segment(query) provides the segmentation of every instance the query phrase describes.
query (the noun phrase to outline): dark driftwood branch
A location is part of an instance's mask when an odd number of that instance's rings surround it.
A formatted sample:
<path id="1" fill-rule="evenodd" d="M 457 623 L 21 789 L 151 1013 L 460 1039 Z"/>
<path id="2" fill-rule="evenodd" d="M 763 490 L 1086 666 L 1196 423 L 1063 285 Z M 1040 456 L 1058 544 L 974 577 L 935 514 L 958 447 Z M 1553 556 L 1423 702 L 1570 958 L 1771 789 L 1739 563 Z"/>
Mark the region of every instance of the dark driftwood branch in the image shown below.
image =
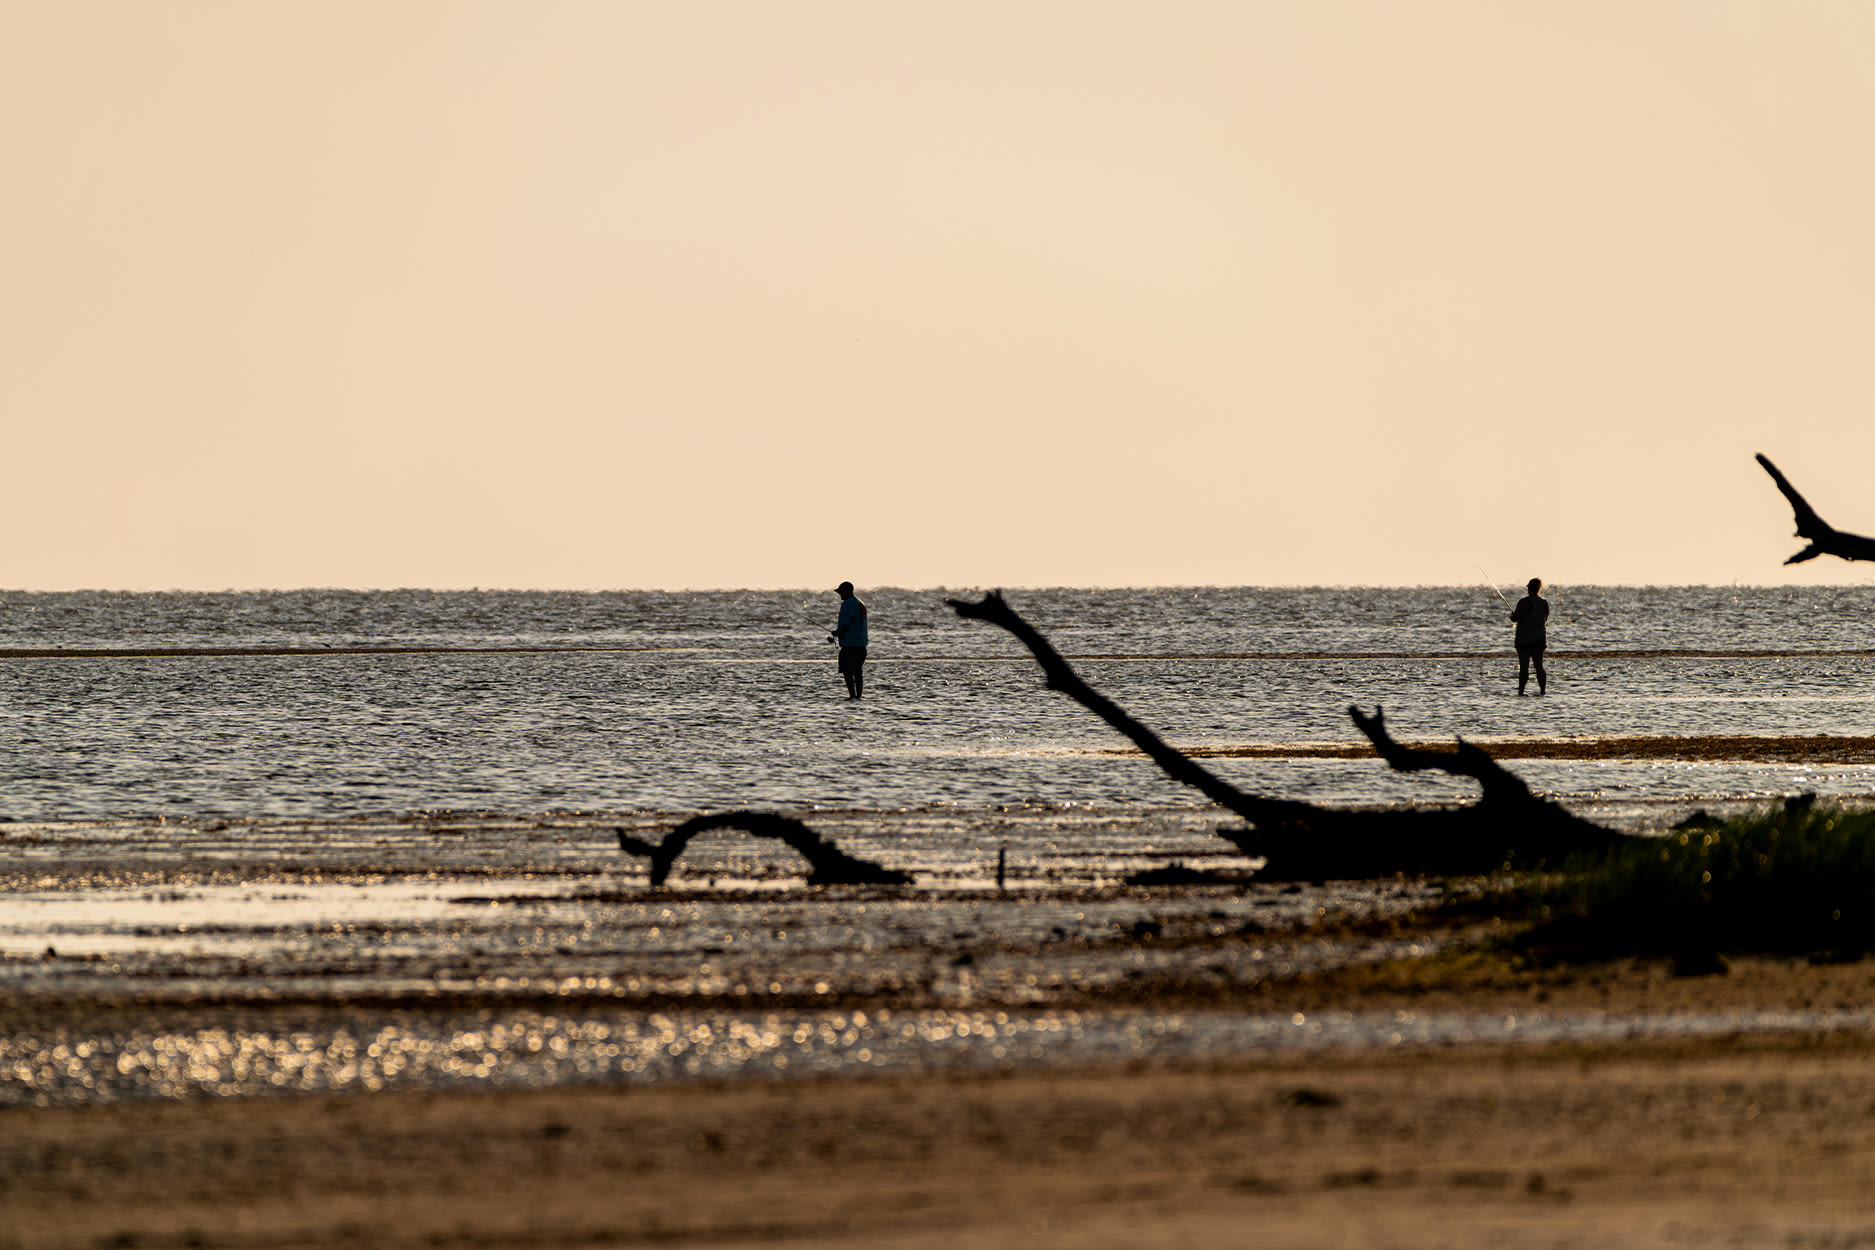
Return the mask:
<path id="1" fill-rule="evenodd" d="M 1364 715 L 1358 707 L 1352 706 L 1348 710 L 1354 723 L 1394 771 L 1405 772 L 1433 770 L 1470 778 L 1480 783 L 1484 802 L 1517 804 L 1536 801 L 1524 781 L 1501 766 L 1484 751 L 1459 737 L 1456 752 L 1431 751 L 1406 747 L 1393 740 L 1385 727 L 1383 710 L 1377 706 L 1371 718 Z"/>
<path id="2" fill-rule="evenodd" d="M 799 820 L 771 813 L 737 811 L 694 817 L 675 828 L 656 844 L 633 837 L 620 828 L 617 832 L 621 850 L 651 860 L 650 883 L 655 887 L 665 883 L 679 855 L 697 834 L 720 828 L 739 829 L 755 836 L 778 839 L 802 855 L 810 864 L 809 885 L 859 884 L 874 885 L 904 885 L 913 882 L 909 874 L 847 855 Z"/>
<path id="3" fill-rule="evenodd" d="M 947 602 L 961 618 L 985 621 L 1007 630 L 1029 649 L 1044 670 L 1046 688 L 1068 695 L 1122 733 L 1176 781 L 1196 789 L 1217 804 L 1255 824 L 1305 824 L 1319 810 L 1310 804 L 1257 797 L 1244 793 L 1178 751 L 1085 682 L 1035 628 L 1009 607 L 1000 592 L 991 592 L 977 603 L 948 598 Z"/>
<path id="4" fill-rule="evenodd" d="M 1875 560 L 1875 539 L 1836 530 L 1825 522 L 1766 456 L 1759 454 L 1755 458 L 1772 478 L 1793 508 L 1797 536 L 1808 541 L 1809 545 L 1784 561 L 1786 565 L 1808 561 L 1822 555 L 1833 555 L 1848 561 Z"/>
<path id="5" fill-rule="evenodd" d="M 1193 787 L 1251 823 L 1253 829 L 1220 829 L 1220 834 L 1249 855 L 1266 859 L 1260 877 L 1282 879 L 1362 878 L 1407 873 L 1457 873 L 1493 870 L 1512 863 L 1524 866 L 1608 851 L 1626 836 L 1579 819 L 1553 803 L 1533 796 L 1525 783 L 1492 760 L 1486 752 L 1461 740 L 1457 752 L 1441 753 L 1404 747 L 1390 737 L 1379 708 L 1371 718 L 1351 707 L 1353 721 L 1395 771 L 1437 770 L 1478 780 L 1483 792 L 1478 803 L 1456 809 L 1340 810 L 1244 794 L 1177 751 L 1084 682 L 1041 635 L 993 592 L 977 603 L 947 600 L 960 616 L 997 624 L 1026 644 L 1043 668 L 1048 687 L 1071 696 L 1125 735 L 1176 780 Z"/>

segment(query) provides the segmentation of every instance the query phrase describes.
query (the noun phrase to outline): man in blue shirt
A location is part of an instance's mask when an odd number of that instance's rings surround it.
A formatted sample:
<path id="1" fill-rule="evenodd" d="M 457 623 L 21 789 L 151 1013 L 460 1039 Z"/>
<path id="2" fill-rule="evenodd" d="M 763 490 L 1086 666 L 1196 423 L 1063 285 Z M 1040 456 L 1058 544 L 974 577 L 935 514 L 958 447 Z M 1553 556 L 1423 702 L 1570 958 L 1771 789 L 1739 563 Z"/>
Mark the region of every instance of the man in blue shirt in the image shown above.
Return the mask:
<path id="1" fill-rule="evenodd" d="M 848 698 L 855 701 L 863 695 L 863 665 L 866 658 L 869 638 L 867 621 L 869 609 L 856 597 L 852 582 L 843 582 L 835 589 L 841 600 L 838 619 L 829 639 L 840 643 L 838 667 L 848 690 Z"/>

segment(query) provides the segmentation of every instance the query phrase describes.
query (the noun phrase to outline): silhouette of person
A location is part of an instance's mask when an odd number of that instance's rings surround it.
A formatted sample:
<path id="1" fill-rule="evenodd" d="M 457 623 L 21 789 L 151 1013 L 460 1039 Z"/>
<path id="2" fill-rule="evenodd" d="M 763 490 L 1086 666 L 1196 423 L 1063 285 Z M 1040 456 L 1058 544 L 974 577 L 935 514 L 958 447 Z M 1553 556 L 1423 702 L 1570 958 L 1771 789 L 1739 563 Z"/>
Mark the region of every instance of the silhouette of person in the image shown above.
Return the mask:
<path id="1" fill-rule="evenodd" d="M 1540 695 L 1546 692 L 1547 677 L 1543 659 L 1546 646 L 1546 623 L 1551 605 L 1538 594 L 1543 584 L 1539 578 L 1531 578 L 1527 584 L 1528 594 L 1517 602 L 1509 617 L 1516 624 L 1515 643 L 1519 663 L 1518 694 L 1524 696 L 1530 670 L 1534 664 Z"/>
<path id="2" fill-rule="evenodd" d="M 868 648 L 868 607 L 856 596 L 852 582 L 843 582 L 835 589 L 841 600 L 837 622 L 830 635 L 830 640 L 839 642 L 838 670 L 844 679 L 850 701 L 860 699 L 863 694 L 863 668 Z"/>

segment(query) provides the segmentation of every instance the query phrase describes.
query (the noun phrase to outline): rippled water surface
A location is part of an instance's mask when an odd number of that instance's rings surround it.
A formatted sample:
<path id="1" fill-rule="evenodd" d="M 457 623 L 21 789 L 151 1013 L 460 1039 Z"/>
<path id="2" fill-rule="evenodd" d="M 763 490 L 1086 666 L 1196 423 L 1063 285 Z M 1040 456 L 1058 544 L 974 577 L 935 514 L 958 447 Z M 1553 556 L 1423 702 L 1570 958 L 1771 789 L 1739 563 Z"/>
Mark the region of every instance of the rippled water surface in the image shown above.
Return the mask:
<path id="1" fill-rule="evenodd" d="M 1001 630 L 956 619 L 939 591 L 871 591 L 873 631 L 867 700 L 843 699 L 824 631 L 834 600 L 801 592 L 645 593 L 348 592 L 11 595 L 0 609 L 0 816 L 38 821 L 138 813 L 313 816 L 426 808 L 700 810 L 742 805 L 905 807 L 932 803 L 1192 801 L 1144 761 L 1106 754 L 1121 743 L 1085 710 L 1043 689 L 1034 662 Z M 1875 595 L 1867 588 L 1573 588 L 1553 592 L 1551 696 L 1516 699 L 1502 605 L 1483 587 L 1016 591 L 1009 597 L 1096 686 L 1171 741 L 1185 746 L 1357 740 L 1346 708 L 1383 706 L 1397 736 L 1418 739 L 1675 734 L 1864 734 L 1875 721 L 1875 658 L 1868 635 Z M 1851 798 L 1875 794 L 1867 770 L 1545 764 L 1522 771 L 1565 802 L 1751 797 L 1804 788 Z M 1392 803 L 1463 794 L 1365 761 L 1220 760 L 1215 767 L 1243 788 L 1325 802 Z"/>
<path id="2" fill-rule="evenodd" d="M 1423 900 L 1406 883 L 1143 892 L 1121 884 L 1127 872 L 1174 863 L 1245 869 L 1212 806 L 1168 781 L 1087 711 L 1044 688 L 1035 662 L 1001 630 L 957 619 L 939 591 L 873 590 L 868 698 L 845 701 L 825 637 L 835 600 L 802 592 L 540 593 L 8 594 L 0 597 L 0 993 L 17 1017 L 0 1023 L 0 1102 L 40 1103 L 273 1092 L 749 1076 L 1191 1054 L 1333 1042 L 1377 1044 L 1791 1027 L 1869 1027 L 1861 1016 L 1628 1020 L 1145 1014 L 1054 1005 L 1125 999 L 1130 977 L 1245 986 L 1289 970 L 1402 952 L 1309 939 L 1317 917 L 1382 918 Z M 1563 588 L 1553 592 L 1551 694 L 1517 699 L 1504 606 L 1484 587 L 1012 591 L 1009 598 L 1095 686 L 1174 744 L 1205 747 L 1360 742 L 1346 709 L 1381 707 L 1402 740 L 1870 734 L 1875 720 L 1870 588 Z M 1803 791 L 1875 803 L 1875 766 L 1603 759 L 1514 762 L 1533 786 L 1597 821 L 1637 829 Z M 653 838 L 690 813 L 745 807 L 796 812 L 852 852 L 915 874 L 901 893 L 809 891 L 792 851 L 729 834 L 699 839 L 668 889 L 648 890 L 642 861 L 620 855 L 617 830 Z M 1400 805 L 1470 800 L 1471 785 L 1355 757 L 1207 759 L 1241 789 L 1325 804 Z"/>

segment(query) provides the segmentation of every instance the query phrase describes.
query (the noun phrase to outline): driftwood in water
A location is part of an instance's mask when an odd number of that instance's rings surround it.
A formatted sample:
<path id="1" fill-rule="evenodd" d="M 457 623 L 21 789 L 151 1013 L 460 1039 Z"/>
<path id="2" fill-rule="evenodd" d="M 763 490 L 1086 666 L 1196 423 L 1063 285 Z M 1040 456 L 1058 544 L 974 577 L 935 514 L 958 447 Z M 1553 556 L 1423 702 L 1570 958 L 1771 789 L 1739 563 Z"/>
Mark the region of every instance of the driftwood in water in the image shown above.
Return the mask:
<path id="1" fill-rule="evenodd" d="M 621 850 L 651 861 L 650 885 L 664 885 L 677 859 L 693 837 L 706 831 L 724 828 L 739 829 L 755 836 L 778 839 L 802 855 L 810 864 L 809 885 L 907 885 L 913 881 L 909 874 L 850 856 L 798 820 L 777 814 L 749 811 L 736 811 L 693 817 L 665 835 L 659 843 L 650 843 L 617 829 Z"/>
<path id="2" fill-rule="evenodd" d="M 1875 560 L 1875 539 L 1836 530 L 1825 522 L 1766 456 L 1759 454 L 1755 458 L 1772 478 L 1793 508 L 1797 536 L 1806 540 L 1810 544 L 1786 560 L 1786 565 L 1808 561 L 1822 555 L 1833 555 L 1848 561 Z"/>
<path id="3" fill-rule="evenodd" d="M 1386 730 L 1383 710 L 1377 706 L 1373 717 L 1366 717 L 1357 706 L 1348 708 L 1353 722 L 1374 747 L 1377 754 L 1396 772 L 1438 771 L 1478 781 L 1482 792 L 1481 802 L 1512 806 L 1537 801 L 1523 780 L 1500 765 L 1484 750 L 1457 737 L 1455 749 L 1449 752 L 1407 747 L 1393 740 Z"/>
<path id="4" fill-rule="evenodd" d="M 960 617 L 998 625 L 1024 643 L 1042 666 L 1047 687 L 1075 699 L 1132 741 L 1173 779 L 1196 789 L 1249 824 L 1218 831 L 1247 855 L 1265 858 L 1261 879 L 1313 880 L 1488 871 L 1511 865 L 1522 868 L 1610 850 L 1626 836 L 1577 818 L 1554 803 L 1533 796 L 1526 784 L 1480 749 L 1460 739 L 1454 752 L 1408 748 L 1391 739 L 1379 708 L 1371 718 L 1350 707 L 1352 720 L 1394 770 L 1405 772 L 1435 770 L 1477 781 L 1483 792 L 1478 802 L 1467 807 L 1376 811 L 1330 809 L 1299 801 L 1272 799 L 1244 793 L 1172 747 L 1082 680 L 1044 637 L 1007 605 L 1000 593 L 992 592 L 979 602 L 946 600 Z"/>
<path id="5" fill-rule="evenodd" d="M 999 592 L 992 592 L 977 604 L 951 598 L 946 601 L 961 618 L 985 621 L 1007 630 L 1026 646 L 1042 666 L 1046 687 L 1075 699 L 1129 739 L 1175 780 L 1200 791 L 1213 801 L 1257 825 L 1294 825 L 1305 828 L 1322 812 L 1311 804 L 1263 798 L 1242 792 L 1169 745 L 1103 695 L 1089 687 L 1039 632 L 1009 607 Z"/>

